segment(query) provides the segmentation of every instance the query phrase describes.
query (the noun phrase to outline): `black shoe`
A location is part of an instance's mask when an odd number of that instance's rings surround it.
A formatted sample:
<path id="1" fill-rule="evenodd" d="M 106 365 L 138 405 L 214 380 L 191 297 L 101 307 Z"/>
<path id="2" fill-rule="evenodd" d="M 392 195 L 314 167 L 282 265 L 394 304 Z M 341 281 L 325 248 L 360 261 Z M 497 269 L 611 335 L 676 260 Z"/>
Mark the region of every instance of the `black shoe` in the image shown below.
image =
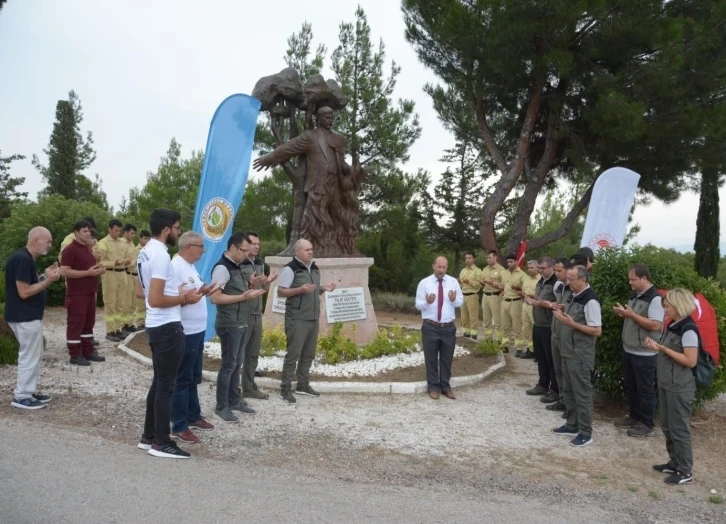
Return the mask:
<path id="1" fill-rule="evenodd" d="M 535 360 L 534 354 L 532 352 L 526 351 L 520 358 L 527 360 Z"/>
<path id="2" fill-rule="evenodd" d="M 553 392 L 555 391 L 551 391 L 546 394 L 540 398 L 540 402 L 547 404 L 556 403 L 559 399 L 559 393 Z"/>
<path id="3" fill-rule="evenodd" d="M 89 366 L 91 365 L 90 361 L 86 359 L 83 357 L 71 357 L 69 361 L 69 363 L 73 365 L 84 366 Z"/>
<path id="4" fill-rule="evenodd" d="M 154 443 L 148 451 L 149 454 L 157 457 L 179 459 L 188 459 L 192 455 L 178 447 L 176 443 L 171 440 L 169 443 L 162 446 L 155 444 Z"/>
<path id="5" fill-rule="evenodd" d="M 672 474 L 676 472 L 676 468 L 668 463 L 665 464 L 652 466 L 652 469 L 658 472 Z"/>
<path id="6" fill-rule="evenodd" d="M 517 358 L 522 358 L 524 352 L 521 350 L 517 350 L 514 356 Z"/>
<path id="7" fill-rule="evenodd" d="M 52 400 L 52 396 L 38 393 L 35 393 L 31 395 L 34 399 L 44 404 L 49 402 Z"/>
<path id="8" fill-rule="evenodd" d="M 100 343 L 96 340 L 94 339 L 92 342 L 93 346 L 95 347 L 99 347 L 100 345 Z"/>
<path id="9" fill-rule="evenodd" d="M 295 397 L 289 389 L 281 389 L 279 397 L 285 402 L 289 404 L 293 404 L 297 402 Z"/>
<path id="10" fill-rule="evenodd" d="M 472 340 L 476 341 L 478 339 L 478 335 L 475 334 L 470 336 Z"/>
<path id="11" fill-rule="evenodd" d="M 560 427 L 552 429 L 553 434 L 568 436 L 577 436 L 579 433 L 577 428 L 569 428 L 566 424 Z"/>
<path id="12" fill-rule="evenodd" d="M 552 404 L 548 404 L 546 407 L 546 410 L 551 411 L 559 412 L 563 412 L 567 409 L 566 408 L 564 404 L 558 401 Z"/>
<path id="13" fill-rule="evenodd" d="M 29 410 L 34 410 L 41 409 L 46 407 L 45 403 L 42 402 L 31 397 L 20 400 L 13 398 L 11 405 L 13 407 Z"/>
<path id="14" fill-rule="evenodd" d="M 546 395 L 550 392 L 545 388 L 539 385 L 537 385 L 533 388 L 525 391 L 526 395 L 533 396 L 541 396 Z"/>
<path id="15" fill-rule="evenodd" d="M 298 394 L 309 396 L 318 397 L 321 395 L 316 391 L 308 384 L 301 386 L 300 385 L 296 387 L 295 393 Z"/>
<path id="16" fill-rule="evenodd" d="M 111 333 L 106 335 L 106 340 L 113 342 L 118 343 L 122 341 L 122 339 L 118 337 L 115 333 Z"/>
<path id="17" fill-rule="evenodd" d="M 679 471 L 675 471 L 675 472 L 664 479 L 664 482 L 671 485 L 679 485 L 689 483 L 693 480 L 692 474 L 687 475 Z"/>
<path id="18" fill-rule="evenodd" d="M 89 361 L 96 362 L 105 362 L 105 357 L 98 354 L 99 353 L 94 353 L 90 356 L 85 358 Z"/>
<path id="19" fill-rule="evenodd" d="M 137 448 L 143 450 L 147 451 L 151 449 L 151 448 L 154 443 L 154 438 L 152 437 L 147 437 L 143 435 L 142 434 L 137 445 Z"/>

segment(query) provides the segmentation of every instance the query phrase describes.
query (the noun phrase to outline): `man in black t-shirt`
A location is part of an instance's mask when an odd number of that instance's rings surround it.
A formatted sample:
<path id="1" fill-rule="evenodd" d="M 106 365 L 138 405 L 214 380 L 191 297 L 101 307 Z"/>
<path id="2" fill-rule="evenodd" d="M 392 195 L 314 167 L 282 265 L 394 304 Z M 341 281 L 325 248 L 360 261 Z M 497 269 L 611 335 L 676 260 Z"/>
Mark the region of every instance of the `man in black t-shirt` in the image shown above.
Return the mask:
<path id="1" fill-rule="evenodd" d="M 10 256 L 5 264 L 6 290 L 5 320 L 14 333 L 19 343 L 18 368 L 18 379 L 11 406 L 24 409 L 41 409 L 51 400 L 51 396 L 39 394 L 36 390 L 41 366 L 43 347 L 42 322 L 45 305 L 47 287 L 61 277 L 57 262 L 46 270 L 42 275 L 38 275 L 35 259 L 40 256 L 46 256 L 52 244 L 52 234 L 44 227 L 35 227 L 29 233 L 27 245 Z"/>

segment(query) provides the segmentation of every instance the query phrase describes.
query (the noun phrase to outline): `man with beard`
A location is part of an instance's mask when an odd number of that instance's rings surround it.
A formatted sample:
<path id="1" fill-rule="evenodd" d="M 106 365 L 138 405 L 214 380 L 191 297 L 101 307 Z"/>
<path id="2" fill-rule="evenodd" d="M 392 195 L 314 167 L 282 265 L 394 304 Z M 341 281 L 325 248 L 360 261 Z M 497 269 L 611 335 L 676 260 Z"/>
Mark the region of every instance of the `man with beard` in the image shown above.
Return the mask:
<path id="1" fill-rule="evenodd" d="M 185 459 L 190 457 L 189 453 L 181 449 L 170 438 L 170 418 L 172 398 L 177 372 L 185 351 L 185 337 L 181 322 L 181 306 L 198 303 L 209 289 L 183 286 L 171 264 L 168 247 L 176 245 L 181 232 L 179 212 L 160 208 L 153 211 L 149 219 L 152 238 L 138 256 L 139 283 L 145 297 L 147 308 L 145 326 L 153 361 L 153 379 L 147 397 L 144 427 L 138 446 L 156 457 Z"/>

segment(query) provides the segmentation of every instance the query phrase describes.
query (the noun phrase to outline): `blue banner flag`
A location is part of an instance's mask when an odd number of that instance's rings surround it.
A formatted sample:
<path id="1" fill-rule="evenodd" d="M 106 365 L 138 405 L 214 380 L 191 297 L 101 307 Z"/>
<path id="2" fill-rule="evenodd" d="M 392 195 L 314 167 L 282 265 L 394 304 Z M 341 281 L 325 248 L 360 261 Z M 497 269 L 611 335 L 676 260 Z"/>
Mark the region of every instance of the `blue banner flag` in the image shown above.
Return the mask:
<path id="1" fill-rule="evenodd" d="M 228 240 L 231 235 L 236 211 L 242 202 L 248 178 L 257 120 L 261 104 L 257 99 L 243 94 L 235 94 L 224 100 L 217 109 L 211 121 L 198 194 L 192 230 L 201 234 L 204 239 L 205 254 L 196 264 L 197 271 L 205 282 L 210 282 L 212 269 L 226 249 Z M 214 325 L 216 316 L 216 307 L 207 299 L 208 321 L 205 339 L 208 340 L 215 335 Z"/>

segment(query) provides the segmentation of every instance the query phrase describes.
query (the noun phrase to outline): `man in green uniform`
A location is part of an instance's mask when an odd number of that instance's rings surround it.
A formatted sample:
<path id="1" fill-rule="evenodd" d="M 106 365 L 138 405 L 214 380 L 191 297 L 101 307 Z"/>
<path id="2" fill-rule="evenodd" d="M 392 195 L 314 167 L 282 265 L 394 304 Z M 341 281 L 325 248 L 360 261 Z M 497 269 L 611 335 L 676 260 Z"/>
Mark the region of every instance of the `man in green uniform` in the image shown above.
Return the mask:
<path id="1" fill-rule="evenodd" d="M 325 292 L 332 292 L 336 286 L 334 282 L 322 287 L 319 268 L 313 261 L 313 246 L 308 240 L 300 239 L 295 244 L 295 256 L 291 262 L 284 267 L 280 275 L 277 294 L 286 299 L 285 322 L 285 329 L 287 340 L 287 351 L 282 371 L 280 396 L 287 404 L 297 402 L 291 390 L 292 379 L 295 374 L 298 382 L 294 393 L 311 396 L 320 396 L 309 384 L 309 371 L 314 359 L 319 329 L 320 295 Z"/>
<path id="2" fill-rule="evenodd" d="M 560 347 L 562 360 L 563 378 L 562 394 L 565 400 L 567 419 L 566 424 L 553 430 L 555 434 L 574 436 L 570 444 L 575 447 L 583 447 L 592 443 L 593 390 L 591 380 L 591 376 L 594 368 L 596 339 L 602 334 L 601 309 L 600 300 L 588 283 L 589 273 L 584 266 L 574 266 L 567 271 L 572 295 L 565 307 L 564 311 L 556 310 L 553 315 L 561 325 L 560 338 Z"/>
<path id="3" fill-rule="evenodd" d="M 486 258 L 487 262 L 487 266 L 482 269 L 482 274 L 480 282 L 483 287 L 483 294 L 482 303 L 484 326 L 484 337 L 496 340 L 501 337 L 501 292 L 499 286 L 504 269 L 497 261 L 498 255 L 496 251 L 490 251 Z"/>
<path id="4" fill-rule="evenodd" d="M 479 306 L 478 293 L 481 288 L 480 281 L 482 277 L 481 271 L 474 263 L 474 254 L 468 251 L 465 255 L 465 261 L 466 265 L 460 272 L 459 280 L 464 298 L 464 303 L 461 309 L 462 322 L 462 326 L 464 337 L 469 337 L 477 341 L 479 324 Z"/>
<path id="5" fill-rule="evenodd" d="M 261 348 L 262 336 L 262 296 L 242 303 L 242 307 L 247 307 L 249 311 L 249 319 L 244 354 L 244 361 L 242 367 L 242 392 L 243 398 L 249 398 L 265 400 L 269 398 L 269 394 L 259 390 L 255 382 L 255 372 L 257 368 Z M 260 239 L 258 234 L 252 230 L 245 233 L 249 239 L 250 250 L 247 259 L 239 266 L 244 277 L 254 289 L 268 290 L 270 284 L 277 279 L 278 274 L 272 273 L 268 278 L 264 273 L 264 263 L 258 255 L 260 248 Z"/>

